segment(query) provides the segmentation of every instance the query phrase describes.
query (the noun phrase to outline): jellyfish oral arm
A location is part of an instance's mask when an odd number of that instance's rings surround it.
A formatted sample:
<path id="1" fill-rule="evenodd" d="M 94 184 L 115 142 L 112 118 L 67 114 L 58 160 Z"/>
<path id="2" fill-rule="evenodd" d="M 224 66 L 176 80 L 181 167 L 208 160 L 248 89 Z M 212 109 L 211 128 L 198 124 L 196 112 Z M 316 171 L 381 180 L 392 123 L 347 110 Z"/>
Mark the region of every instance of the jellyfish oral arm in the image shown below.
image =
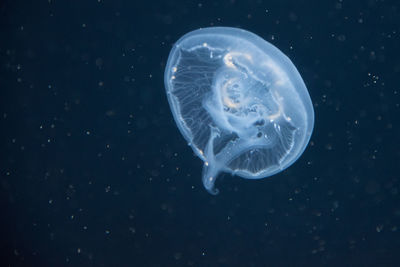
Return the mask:
<path id="1" fill-rule="evenodd" d="M 214 195 L 218 194 L 219 190 L 215 188 L 214 184 L 216 179 L 220 172 L 220 166 L 222 166 L 218 163 L 214 154 L 213 144 L 214 140 L 219 134 L 219 130 L 211 126 L 210 125 L 211 134 L 210 132 L 210 137 L 207 144 L 205 152 L 206 161 L 204 161 L 203 169 L 202 174 L 202 178 L 203 184 L 207 191 Z"/>

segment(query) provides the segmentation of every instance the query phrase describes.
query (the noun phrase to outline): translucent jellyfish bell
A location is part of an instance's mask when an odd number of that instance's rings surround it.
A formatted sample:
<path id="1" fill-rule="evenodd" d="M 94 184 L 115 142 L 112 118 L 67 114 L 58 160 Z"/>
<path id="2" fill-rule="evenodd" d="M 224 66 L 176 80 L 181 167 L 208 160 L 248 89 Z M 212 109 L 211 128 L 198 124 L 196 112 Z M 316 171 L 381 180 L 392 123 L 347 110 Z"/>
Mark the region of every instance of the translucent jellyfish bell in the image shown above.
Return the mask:
<path id="1" fill-rule="evenodd" d="M 307 89 L 300 75 L 290 59 L 274 46 L 253 33 L 240 29 L 224 27 L 212 27 L 193 31 L 185 35 L 177 41 L 169 55 L 164 78 L 169 104 L 177 125 L 183 135 L 194 151 L 204 162 L 202 178 L 205 187 L 212 195 L 219 192 L 213 185 L 219 173 L 226 172 L 248 179 L 256 179 L 268 177 L 285 169 L 295 162 L 304 151 L 309 141 L 314 126 L 314 111 Z"/>

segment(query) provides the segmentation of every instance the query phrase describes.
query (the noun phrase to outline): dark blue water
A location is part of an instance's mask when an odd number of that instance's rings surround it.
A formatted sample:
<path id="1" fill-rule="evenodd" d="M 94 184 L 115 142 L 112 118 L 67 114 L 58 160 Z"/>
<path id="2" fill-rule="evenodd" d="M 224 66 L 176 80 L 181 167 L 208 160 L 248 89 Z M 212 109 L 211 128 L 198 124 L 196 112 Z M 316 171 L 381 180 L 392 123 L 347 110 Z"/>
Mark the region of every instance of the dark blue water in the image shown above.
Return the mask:
<path id="1" fill-rule="evenodd" d="M 0 249 L 2 266 L 398 266 L 400 247 L 400 77 L 400 5 L 394 1 L 158 1 L 15 1 L 7 0 L 0 3 Z M 288 170 L 267 179 L 253 181 L 225 175 L 216 182 L 222 193 L 216 196 L 209 195 L 201 184 L 202 161 L 195 157 L 176 127 L 164 91 L 163 77 L 165 64 L 172 44 L 186 32 L 205 26 L 228 26 L 244 28 L 259 35 L 275 45 L 291 58 L 305 81 L 313 102 L 316 116 L 314 133 L 304 155 Z"/>

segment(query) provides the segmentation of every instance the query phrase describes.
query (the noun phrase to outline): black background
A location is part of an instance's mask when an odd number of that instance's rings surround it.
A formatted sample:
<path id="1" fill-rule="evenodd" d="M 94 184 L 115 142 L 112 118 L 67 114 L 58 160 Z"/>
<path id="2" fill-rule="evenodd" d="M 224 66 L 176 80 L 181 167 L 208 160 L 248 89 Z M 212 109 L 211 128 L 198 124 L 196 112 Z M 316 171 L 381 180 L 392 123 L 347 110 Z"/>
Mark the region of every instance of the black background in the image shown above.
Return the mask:
<path id="1" fill-rule="evenodd" d="M 399 145 L 400 85 L 400 6 L 394 1 L 158 1 L 99 0 L 77 1 L 44 0 L 36 1 L 8 1 L 0 3 L 0 248 L 2 266 L 396 266 L 400 257 Z M 163 83 L 164 67 L 172 44 L 185 33 L 206 26 L 226 26 L 239 27 L 255 33 L 272 43 L 289 56 L 300 72 L 309 90 L 315 109 L 315 128 L 309 145 L 302 157 L 286 171 L 270 178 L 252 181 L 223 174 L 216 183 L 221 192 L 218 196 L 209 195 L 201 184 L 202 161 L 195 157 L 178 131 L 169 108 Z"/>

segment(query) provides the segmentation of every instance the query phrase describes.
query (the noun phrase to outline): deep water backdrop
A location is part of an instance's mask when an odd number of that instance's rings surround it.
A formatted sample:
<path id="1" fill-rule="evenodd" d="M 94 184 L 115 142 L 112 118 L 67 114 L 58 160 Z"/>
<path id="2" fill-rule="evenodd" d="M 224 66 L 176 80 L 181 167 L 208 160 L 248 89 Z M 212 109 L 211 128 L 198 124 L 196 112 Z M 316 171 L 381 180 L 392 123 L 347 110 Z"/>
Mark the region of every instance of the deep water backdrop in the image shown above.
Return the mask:
<path id="1" fill-rule="evenodd" d="M 284 1 L 249 0 L 205 1 L 52 0 L 2 0 L 0 6 L 0 266 L 336 266 L 400 266 L 400 2 L 377 0 L 353 1 L 346 0 Z M 227 26 L 243 28 L 257 34 L 282 50 L 295 64 L 307 85 L 315 110 L 315 128 L 309 145 L 302 157 L 286 171 L 266 179 L 251 181 L 225 174 L 216 182 L 222 193 L 212 197 L 201 184 L 202 161 L 195 156 L 177 129 L 168 105 L 163 80 L 165 63 L 173 43 L 188 31 L 209 26 Z"/>

